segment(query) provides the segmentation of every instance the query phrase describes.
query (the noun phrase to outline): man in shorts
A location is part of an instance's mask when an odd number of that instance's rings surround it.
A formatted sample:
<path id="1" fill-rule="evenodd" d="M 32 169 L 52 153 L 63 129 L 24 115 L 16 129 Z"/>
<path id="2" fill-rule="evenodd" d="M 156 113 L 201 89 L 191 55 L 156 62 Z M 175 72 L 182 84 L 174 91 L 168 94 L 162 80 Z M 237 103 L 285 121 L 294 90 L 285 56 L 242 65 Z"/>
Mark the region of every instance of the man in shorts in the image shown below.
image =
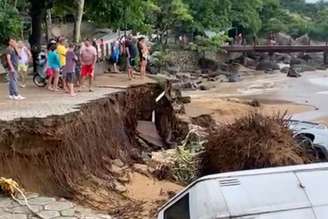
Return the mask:
<path id="1" fill-rule="evenodd" d="M 74 97 L 76 95 L 74 91 L 74 86 L 75 72 L 76 64 L 78 60 L 78 59 L 74 52 L 74 44 L 70 44 L 69 47 L 69 48 L 66 54 L 66 64 L 64 68 L 64 70 L 66 77 L 65 79 L 67 84 L 68 84 L 68 88 L 70 96 Z"/>
<path id="2" fill-rule="evenodd" d="M 32 59 L 32 55 L 30 51 L 24 44 L 22 41 L 19 41 L 18 44 L 18 54 L 20 58 L 18 62 L 18 73 L 20 74 L 21 84 L 20 86 L 25 89 L 26 85 L 26 79 L 28 71 L 28 65 L 29 63 Z"/>
<path id="3" fill-rule="evenodd" d="M 126 51 L 127 57 L 127 67 L 129 80 L 135 79 L 134 78 L 134 68 L 136 64 L 137 50 L 136 43 L 132 36 L 129 36 L 126 41 L 125 44 Z"/>
<path id="4" fill-rule="evenodd" d="M 63 37 L 59 37 L 58 39 L 57 48 L 56 50 L 59 56 L 60 64 L 60 69 L 63 69 L 66 64 L 66 57 L 67 49 L 65 43 L 65 38 Z M 66 79 L 66 75 L 64 71 L 63 73 L 64 83 L 64 89 L 67 93 L 68 91 L 68 86 L 65 79 Z"/>
<path id="5" fill-rule="evenodd" d="M 94 73 L 95 65 L 97 61 L 97 51 L 95 47 L 93 46 L 92 45 L 89 39 L 88 38 L 85 42 L 83 47 L 81 48 L 80 53 L 81 71 L 82 80 L 81 84 L 83 87 L 84 82 L 87 77 L 89 78 L 89 92 L 92 92 L 92 82 L 94 78 Z"/>

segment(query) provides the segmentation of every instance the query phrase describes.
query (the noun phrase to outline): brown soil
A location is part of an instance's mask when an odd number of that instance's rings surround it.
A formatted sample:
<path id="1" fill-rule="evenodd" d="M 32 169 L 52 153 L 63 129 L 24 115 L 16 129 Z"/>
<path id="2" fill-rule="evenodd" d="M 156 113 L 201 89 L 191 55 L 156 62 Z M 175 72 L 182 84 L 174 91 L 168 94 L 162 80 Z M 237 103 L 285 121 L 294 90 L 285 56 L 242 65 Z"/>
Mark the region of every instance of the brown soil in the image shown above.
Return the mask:
<path id="1" fill-rule="evenodd" d="M 155 99 L 159 92 L 157 84 L 149 84 L 132 87 L 125 91 L 112 94 L 107 97 L 81 105 L 80 111 L 75 112 L 61 116 L 53 116 L 42 119 L 22 119 L 6 122 L 0 121 L 0 176 L 14 178 L 28 191 L 35 192 L 51 196 L 59 196 L 74 199 L 82 204 L 103 210 L 120 218 L 146 218 L 139 215 L 144 206 L 149 206 L 139 199 L 143 197 L 152 204 L 168 197 L 165 189 L 162 197 L 157 193 L 158 189 L 153 191 L 140 188 L 141 194 L 131 188 L 127 196 L 118 191 L 115 185 L 117 178 L 112 169 L 112 160 L 117 159 L 122 160 L 125 166 L 141 160 L 141 152 L 145 150 L 137 143 L 136 136 L 137 120 L 150 120 L 155 106 Z M 132 185 L 140 185 L 142 181 L 150 180 L 138 175 L 132 175 Z M 164 187 L 165 182 L 156 182 L 152 188 Z M 172 185 L 172 190 L 176 191 L 177 187 Z M 146 191 L 151 193 L 141 196 Z M 154 197 L 149 199 L 145 197 Z"/>
<path id="2" fill-rule="evenodd" d="M 204 174 L 252 169 L 280 166 L 292 165 L 308 163 L 312 161 L 312 157 L 306 154 L 304 150 L 299 147 L 292 137 L 292 135 L 284 116 L 266 116 L 256 113 L 252 113 L 247 116 L 237 119 L 234 123 L 223 125 L 209 135 L 208 142 L 205 147 L 205 151 L 203 159 Z"/>

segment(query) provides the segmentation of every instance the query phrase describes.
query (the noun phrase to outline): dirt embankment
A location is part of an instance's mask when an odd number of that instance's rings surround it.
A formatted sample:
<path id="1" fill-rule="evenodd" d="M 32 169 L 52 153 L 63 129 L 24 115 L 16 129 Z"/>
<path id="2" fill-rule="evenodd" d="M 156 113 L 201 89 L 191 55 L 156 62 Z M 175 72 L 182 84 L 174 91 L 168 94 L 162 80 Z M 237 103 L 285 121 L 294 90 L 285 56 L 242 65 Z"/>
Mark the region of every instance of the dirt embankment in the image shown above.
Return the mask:
<path id="1" fill-rule="evenodd" d="M 102 205 L 111 213 L 119 214 L 121 209 L 127 206 L 133 206 L 127 209 L 133 210 L 137 205 L 132 203 L 128 198 L 115 190 L 113 168 L 113 161 L 118 158 L 127 166 L 135 161 L 140 161 L 143 149 L 138 145 L 136 137 L 137 120 L 151 120 L 152 112 L 155 108 L 155 99 L 161 90 L 154 83 L 136 87 L 81 105 L 80 111 L 60 116 L 54 116 L 42 119 L 34 118 L 17 120 L 9 122 L 0 121 L 0 176 L 15 178 L 26 190 L 53 196 L 58 196 L 72 198 L 91 204 L 95 207 Z"/>

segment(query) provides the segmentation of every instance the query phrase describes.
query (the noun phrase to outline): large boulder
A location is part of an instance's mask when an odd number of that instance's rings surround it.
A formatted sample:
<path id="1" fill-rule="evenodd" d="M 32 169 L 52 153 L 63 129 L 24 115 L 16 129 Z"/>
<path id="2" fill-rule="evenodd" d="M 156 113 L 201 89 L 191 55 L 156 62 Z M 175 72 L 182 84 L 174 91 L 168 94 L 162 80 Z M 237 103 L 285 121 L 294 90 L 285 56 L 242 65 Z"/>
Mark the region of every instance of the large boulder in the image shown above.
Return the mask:
<path id="1" fill-rule="evenodd" d="M 277 61 L 277 62 L 281 62 L 285 64 L 289 64 L 292 58 L 289 54 L 279 53 L 275 53 L 273 59 Z"/>
<path id="2" fill-rule="evenodd" d="M 276 33 L 276 43 L 279 45 L 289 45 L 293 44 L 293 40 L 292 37 L 286 34 L 282 33 L 278 33 L 277 35 Z"/>
<path id="3" fill-rule="evenodd" d="M 299 64 L 301 65 L 296 65 L 292 66 L 297 70 L 297 72 L 303 73 L 301 72 L 314 71 L 318 70 L 314 67 L 309 65 L 303 64 Z"/>
<path id="4" fill-rule="evenodd" d="M 295 39 L 293 43 L 293 45 L 309 45 L 310 43 L 310 36 L 309 38 L 308 34 L 306 34 L 300 37 Z"/>
<path id="5" fill-rule="evenodd" d="M 290 65 L 296 65 L 305 64 L 306 62 L 306 61 L 300 58 L 294 57 L 292 57 L 290 63 Z"/>

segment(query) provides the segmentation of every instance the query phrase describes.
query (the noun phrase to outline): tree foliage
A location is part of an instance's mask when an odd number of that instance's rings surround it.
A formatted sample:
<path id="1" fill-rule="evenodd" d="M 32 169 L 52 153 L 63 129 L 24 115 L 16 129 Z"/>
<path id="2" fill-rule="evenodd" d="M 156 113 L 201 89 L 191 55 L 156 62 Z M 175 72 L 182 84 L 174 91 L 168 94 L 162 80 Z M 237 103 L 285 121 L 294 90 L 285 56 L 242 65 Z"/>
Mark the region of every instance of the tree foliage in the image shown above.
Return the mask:
<path id="1" fill-rule="evenodd" d="M 2 41 L 8 37 L 11 36 L 19 37 L 21 36 L 22 26 L 22 22 L 21 20 L 18 12 L 14 5 L 10 4 L 5 0 L 0 0 L 0 38 Z"/>

